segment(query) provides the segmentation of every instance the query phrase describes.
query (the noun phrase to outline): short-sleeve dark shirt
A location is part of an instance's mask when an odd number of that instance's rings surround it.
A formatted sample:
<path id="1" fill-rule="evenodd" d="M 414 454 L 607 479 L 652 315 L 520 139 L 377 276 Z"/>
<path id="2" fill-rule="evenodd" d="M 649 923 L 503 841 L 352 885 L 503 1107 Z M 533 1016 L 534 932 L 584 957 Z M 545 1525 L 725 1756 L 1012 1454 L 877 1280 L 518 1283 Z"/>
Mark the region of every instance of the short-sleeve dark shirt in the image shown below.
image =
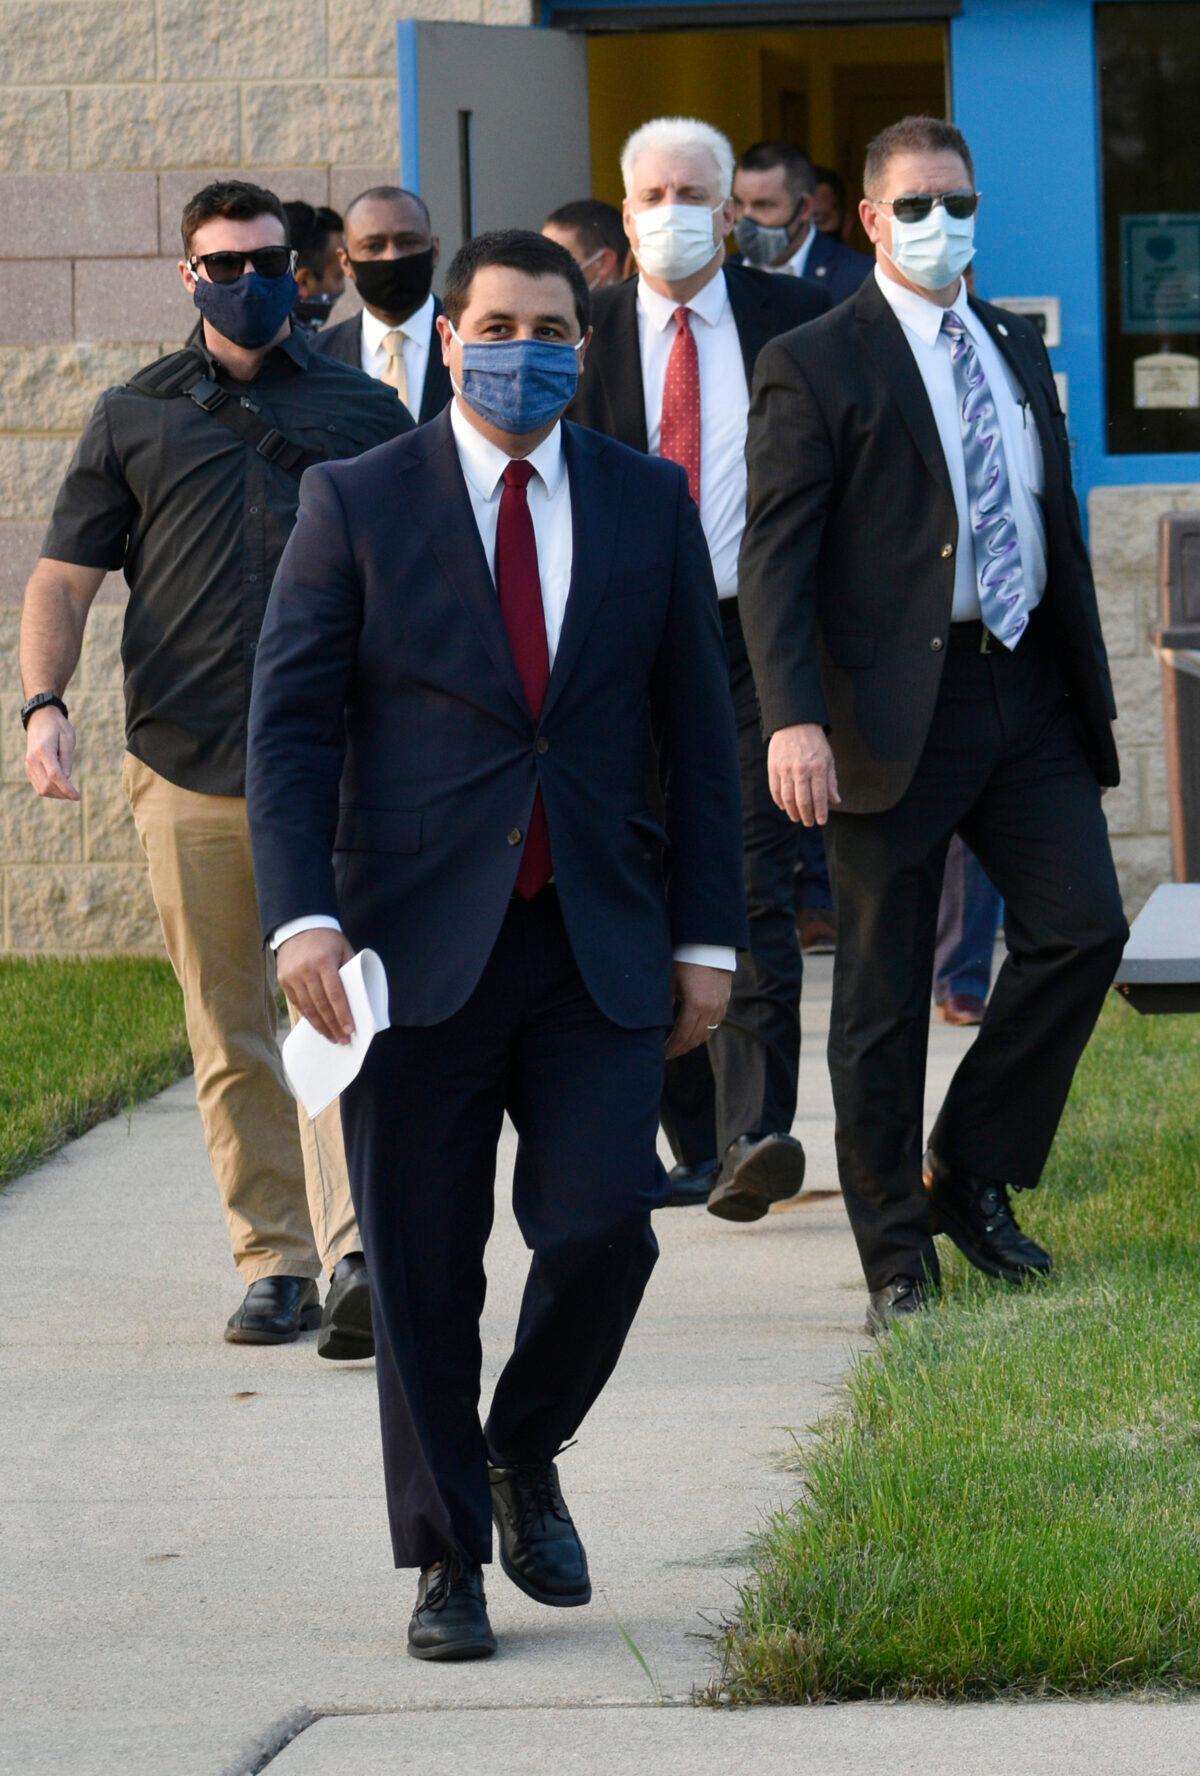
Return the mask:
<path id="1" fill-rule="evenodd" d="M 57 499 L 41 554 L 78 565 L 123 572 L 130 589 L 123 630 L 127 745 L 134 756 L 177 785 L 202 794 L 244 795 L 246 732 L 255 651 L 274 573 L 297 515 L 298 477 L 269 462 L 186 396 L 160 398 L 126 385 L 104 392 L 88 422 Z M 265 419 L 287 438 L 331 458 L 353 457 L 410 429 L 414 421 L 390 388 L 310 348 L 303 336 L 295 332 L 268 354 L 253 382 L 237 382 L 209 358 L 211 377 L 256 405 Z"/>

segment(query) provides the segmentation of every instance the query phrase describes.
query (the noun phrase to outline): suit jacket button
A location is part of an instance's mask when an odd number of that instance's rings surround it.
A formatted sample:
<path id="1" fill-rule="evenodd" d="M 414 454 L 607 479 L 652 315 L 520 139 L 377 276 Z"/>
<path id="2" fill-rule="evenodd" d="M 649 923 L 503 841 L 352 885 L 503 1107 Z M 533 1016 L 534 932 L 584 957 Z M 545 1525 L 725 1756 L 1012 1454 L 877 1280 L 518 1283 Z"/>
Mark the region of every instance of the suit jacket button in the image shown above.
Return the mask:
<path id="1" fill-rule="evenodd" d="M 548 753 L 550 744 L 548 739 L 544 736 L 539 736 L 536 741 L 535 749 L 538 754 L 543 755 Z"/>
<path id="2" fill-rule="evenodd" d="M 941 550 L 941 555 L 943 559 L 949 559 L 953 554 L 954 551 L 952 543 L 946 543 Z"/>
<path id="3" fill-rule="evenodd" d="M 514 828 L 507 836 L 507 841 L 510 846 L 516 846 L 520 844 L 522 839 L 522 834 L 520 828 Z"/>
<path id="4" fill-rule="evenodd" d="M 942 638 L 938 637 L 934 637 L 931 641 L 930 646 L 932 651 L 937 652 L 942 651 L 944 644 Z"/>

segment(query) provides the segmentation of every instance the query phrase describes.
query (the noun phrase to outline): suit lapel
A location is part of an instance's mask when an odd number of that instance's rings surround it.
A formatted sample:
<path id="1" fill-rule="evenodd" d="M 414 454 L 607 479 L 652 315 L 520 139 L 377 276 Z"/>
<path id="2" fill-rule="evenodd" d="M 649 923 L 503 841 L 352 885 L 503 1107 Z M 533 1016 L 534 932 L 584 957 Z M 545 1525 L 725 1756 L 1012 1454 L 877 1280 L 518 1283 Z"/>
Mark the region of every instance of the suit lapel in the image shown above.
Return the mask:
<path id="1" fill-rule="evenodd" d="M 599 438 L 585 429 L 564 421 L 562 435 L 571 499 L 573 546 L 571 581 L 560 639 L 542 713 L 544 722 L 576 664 L 608 584 L 619 514 L 622 476 L 617 453 L 605 450 Z"/>
<path id="2" fill-rule="evenodd" d="M 637 278 L 631 278 L 618 287 L 605 320 L 603 331 L 594 341 L 595 361 L 584 371 L 585 376 L 593 369 L 602 381 L 608 398 L 614 435 L 632 447 L 646 453 L 648 444 L 637 313 Z"/>
<path id="3" fill-rule="evenodd" d="M 747 387 L 752 387 L 755 367 L 759 353 L 778 329 L 772 325 L 772 312 L 767 293 L 754 278 L 735 265 L 723 267 L 728 297 L 736 325 L 744 363 Z"/>
<path id="4" fill-rule="evenodd" d="M 1049 404 L 1040 377 L 1032 373 L 1031 367 L 1015 349 L 1011 332 L 999 313 L 988 305 L 969 300 L 970 310 L 983 325 L 1025 395 L 1037 426 L 1043 457 L 1048 473 L 1061 466 L 1058 441 L 1054 429 Z"/>
<path id="5" fill-rule="evenodd" d="M 806 278 L 818 283 L 829 292 L 836 255 L 833 238 L 814 228 L 814 234 L 802 275 Z"/>
<path id="6" fill-rule="evenodd" d="M 483 549 L 454 440 L 448 407 L 428 428 L 431 442 L 423 463 L 431 485 L 420 494 L 420 515 L 431 520 L 431 541 L 436 556 L 471 619 L 498 674 L 527 722 L 529 709 L 513 659 L 491 570 Z"/>
<path id="7" fill-rule="evenodd" d="M 938 486 L 952 497 L 949 474 L 932 409 L 921 375 L 901 325 L 871 275 L 864 283 L 855 301 L 855 313 L 864 347 L 891 390 L 925 465 Z"/>

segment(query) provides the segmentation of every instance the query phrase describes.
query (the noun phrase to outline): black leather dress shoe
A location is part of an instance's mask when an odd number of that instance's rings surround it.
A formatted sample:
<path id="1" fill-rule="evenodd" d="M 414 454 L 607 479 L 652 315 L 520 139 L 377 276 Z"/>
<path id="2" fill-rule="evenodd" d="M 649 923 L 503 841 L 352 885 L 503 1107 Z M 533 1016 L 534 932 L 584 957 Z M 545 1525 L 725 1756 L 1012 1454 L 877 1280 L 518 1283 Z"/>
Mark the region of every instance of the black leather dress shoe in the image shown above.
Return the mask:
<path id="1" fill-rule="evenodd" d="M 554 1462 L 490 1465 L 493 1515 L 499 1535 L 500 1566 L 517 1587 L 534 1600 L 553 1607 L 576 1607 L 589 1603 L 592 1595 L 586 1555 L 563 1498 Z"/>
<path id="2" fill-rule="evenodd" d="M 899 1275 L 881 1289 L 870 1292 L 865 1328 L 868 1334 L 878 1337 L 895 1321 L 919 1312 L 928 1306 L 929 1296 L 927 1288 L 921 1281 Z"/>
<path id="3" fill-rule="evenodd" d="M 934 1231 L 945 1233 L 972 1264 L 991 1277 L 1017 1282 L 1051 1273 L 1052 1257 L 1019 1229 L 1009 1199 L 1008 1186 L 1001 1182 L 953 1172 L 930 1151 L 926 1153 L 925 1172 Z"/>
<path id="4" fill-rule="evenodd" d="M 417 1599 L 408 1630 L 408 1653 L 414 1658 L 430 1661 L 461 1661 L 488 1657 L 495 1653 L 497 1644 L 487 1614 L 482 1568 L 452 1557 L 421 1571 Z"/>
<path id="5" fill-rule="evenodd" d="M 755 1221 L 765 1215 L 774 1202 L 794 1197 L 803 1185 L 806 1162 L 805 1153 L 800 1141 L 788 1134 L 769 1134 L 765 1136 L 745 1135 L 732 1142 L 727 1150 L 717 1182 L 708 1199 L 708 1211 L 721 1218 L 737 1222 Z"/>
<path id="6" fill-rule="evenodd" d="M 271 1276 L 259 1280 L 249 1286 L 242 1304 L 227 1322 L 224 1338 L 227 1342 L 253 1344 L 278 1344 L 294 1341 L 301 1332 L 314 1329 L 321 1320 L 317 1286 L 311 1279 L 286 1276 Z"/>
<path id="7" fill-rule="evenodd" d="M 721 1163 L 715 1158 L 690 1166 L 676 1163 L 667 1174 L 672 1190 L 659 1207 L 701 1206 L 707 1203 L 710 1194 L 717 1180 Z"/>
<path id="8" fill-rule="evenodd" d="M 352 1253 L 337 1262 L 333 1270 L 330 1287 L 325 1300 L 317 1344 L 317 1355 L 336 1362 L 370 1358 L 375 1352 L 370 1292 L 364 1257 L 361 1253 Z"/>

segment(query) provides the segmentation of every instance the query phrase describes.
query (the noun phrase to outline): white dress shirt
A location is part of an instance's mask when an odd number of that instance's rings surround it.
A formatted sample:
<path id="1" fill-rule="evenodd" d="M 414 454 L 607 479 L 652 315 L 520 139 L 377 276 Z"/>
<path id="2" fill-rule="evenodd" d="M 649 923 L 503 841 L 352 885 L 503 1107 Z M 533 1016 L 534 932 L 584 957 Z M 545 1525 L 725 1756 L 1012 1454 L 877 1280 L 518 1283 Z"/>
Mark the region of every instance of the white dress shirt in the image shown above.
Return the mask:
<path id="1" fill-rule="evenodd" d="M 662 404 L 668 362 L 676 335 L 674 316 L 678 307 L 687 306 L 697 347 L 700 380 L 701 428 L 700 514 L 720 599 L 736 596 L 739 548 L 745 523 L 747 472 L 745 457 L 749 399 L 743 355 L 722 269 L 685 306 L 649 288 L 644 279 L 639 279 L 637 303 L 639 341 L 649 453 L 660 454 Z"/>
<path id="2" fill-rule="evenodd" d="M 407 380 L 407 396 L 405 404 L 415 419 L 419 414 L 428 364 L 434 321 L 434 298 L 431 292 L 421 307 L 404 321 L 394 325 L 380 319 L 364 308 L 362 312 L 361 367 L 370 377 L 381 379 L 388 364 L 388 354 L 383 345 L 384 337 L 393 330 L 403 334 L 402 352 Z"/>
<path id="3" fill-rule="evenodd" d="M 968 502 L 959 408 L 948 337 L 940 331 L 944 308 L 889 278 L 877 265 L 874 273 L 880 289 L 899 320 L 927 391 L 947 465 L 958 519 L 959 545 L 956 553 L 952 621 L 979 620 L 981 615 Z M 1045 522 L 1041 503 L 1044 490 L 1044 466 L 1037 426 L 1023 391 L 980 319 L 970 311 L 965 284 L 961 284 L 950 311 L 960 318 L 975 347 L 998 414 L 1029 609 L 1039 604 L 1046 584 Z"/>
<path id="4" fill-rule="evenodd" d="M 798 277 L 805 275 L 805 270 L 817 231 L 811 221 L 807 226 L 807 231 L 802 242 L 789 259 L 782 264 L 763 267 L 770 272 Z"/>
<path id="5" fill-rule="evenodd" d="M 550 664 L 553 669 L 568 601 L 573 561 L 573 531 L 571 493 L 559 424 L 526 459 L 535 472 L 527 487 L 527 501 L 534 530 Z M 486 557 L 494 579 L 496 542 L 503 475 L 511 458 L 482 435 L 463 415 L 458 398 L 451 403 L 450 420 L 472 510 Z M 674 959 L 733 971 L 736 965 L 736 951 L 723 946 L 687 945 L 677 947 Z M 315 915 L 295 919 L 278 927 L 270 937 L 273 950 L 303 930 L 317 928 L 341 929 L 339 921 L 327 915 Z"/>

